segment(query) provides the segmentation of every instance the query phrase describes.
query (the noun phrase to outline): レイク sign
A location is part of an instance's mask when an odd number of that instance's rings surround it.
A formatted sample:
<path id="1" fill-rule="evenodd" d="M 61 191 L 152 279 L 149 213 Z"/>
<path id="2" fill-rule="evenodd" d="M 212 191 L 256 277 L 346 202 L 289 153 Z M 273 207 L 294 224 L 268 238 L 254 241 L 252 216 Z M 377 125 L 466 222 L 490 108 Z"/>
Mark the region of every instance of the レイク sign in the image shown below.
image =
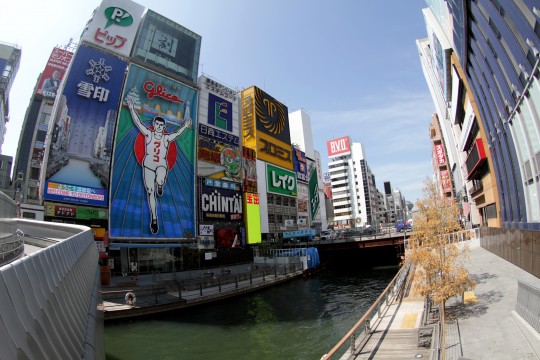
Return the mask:
<path id="1" fill-rule="evenodd" d="M 267 164 L 267 182 L 268 192 L 288 196 L 297 196 L 297 182 L 296 173 L 285 169 L 274 166 L 270 164 Z"/>
<path id="2" fill-rule="evenodd" d="M 348 136 L 347 136 L 331 140 L 327 142 L 327 146 L 328 154 L 330 157 L 342 154 L 350 153 L 350 140 Z"/>

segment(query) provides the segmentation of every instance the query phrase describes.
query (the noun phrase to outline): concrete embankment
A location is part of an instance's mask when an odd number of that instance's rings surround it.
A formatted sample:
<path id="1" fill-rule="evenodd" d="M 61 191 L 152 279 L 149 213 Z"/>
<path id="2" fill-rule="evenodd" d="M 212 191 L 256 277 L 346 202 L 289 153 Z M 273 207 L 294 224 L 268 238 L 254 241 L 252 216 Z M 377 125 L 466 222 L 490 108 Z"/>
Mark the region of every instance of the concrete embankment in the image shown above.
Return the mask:
<path id="1" fill-rule="evenodd" d="M 190 307 L 221 300 L 283 283 L 304 275 L 303 269 L 299 266 L 295 268 L 267 268 L 257 271 L 240 273 L 232 269 L 202 272 L 198 278 L 189 278 L 180 273 L 172 274 L 164 274 L 157 278 L 151 275 L 145 276 L 112 279 L 110 286 L 102 286 L 103 303 L 99 305 L 98 309 L 103 311 L 105 320 L 128 318 Z M 130 304 L 129 293 L 134 295 L 134 304 Z"/>

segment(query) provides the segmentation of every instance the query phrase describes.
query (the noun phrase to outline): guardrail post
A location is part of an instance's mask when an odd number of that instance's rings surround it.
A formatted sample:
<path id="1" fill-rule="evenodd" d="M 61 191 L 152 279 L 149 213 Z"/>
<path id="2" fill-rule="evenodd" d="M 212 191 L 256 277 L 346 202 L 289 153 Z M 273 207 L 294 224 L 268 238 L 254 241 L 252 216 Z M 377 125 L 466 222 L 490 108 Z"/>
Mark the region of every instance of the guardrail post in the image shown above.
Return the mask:
<path id="1" fill-rule="evenodd" d="M 238 275 L 235 276 L 235 281 L 236 289 L 238 289 Z"/>
<path id="2" fill-rule="evenodd" d="M 178 294 L 179 300 L 182 298 L 181 293 L 181 287 L 182 286 L 178 285 Z"/>
<path id="3" fill-rule="evenodd" d="M 200 282 L 199 282 L 200 296 L 204 296 L 203 295 L 202 283 Z"/>
<path id="4" fill-rule="evenodd" d="M 220 293 L 222 289 L 221 288 L 221 279 L 219 276 L 218 281 L 218 287 Z"/>
<path id="5" fill-rule="evenodd" d="M 252 285 L 252 274 L 250 271 L 249 275 L 250 285 Z"/>

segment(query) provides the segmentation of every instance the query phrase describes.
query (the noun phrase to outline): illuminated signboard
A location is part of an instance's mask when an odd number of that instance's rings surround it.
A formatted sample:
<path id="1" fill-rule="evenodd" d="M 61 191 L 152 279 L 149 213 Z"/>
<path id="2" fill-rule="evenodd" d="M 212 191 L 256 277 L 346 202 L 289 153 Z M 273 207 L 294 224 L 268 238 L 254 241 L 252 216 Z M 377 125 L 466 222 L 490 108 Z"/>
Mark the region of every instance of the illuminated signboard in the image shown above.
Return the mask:
<path id="1" fill-rule="evenodd" d="M 44 204 L 45 212 L 45 216 L 50 217 L 57 217 L 74 218 L 82 220 L 92 220 L 97 219 L 106 220 L 108 217 L 108 213 L 107 209 L 94 207 L 68 206 L 64 204 L 45 202 Z"/>
<path id="2" fill-rule="evenodd" d="M 208 187 L 201 183 L 201 190 L 199 196 L 199 221 L 242 221 L 242 198 L 240 192 L 221 188 L 212 187 Z"/>
<path id="3" fill-rule="evenodd" d="M 129 56 L 136 36 L 137 30 L 144 12 L 145 8 L 137 3 L 127 0 L 104 0 L 96 10 L 93 15 L 92 19 L 88 23 L 82 36 L 82 40 L 95 45 L 124 56 Z"/>
<path id="4" fill-rule="evenodd" d="M 309 200 L 310 216 L 313 220 L 319 208 L 320 202 L 318 187 L 318 180 L 317 173 L 314 169 L 311 174 L 309 181 Z"/>
<path id="5" fill-rule="evenodd" d="M 435 146 L 435 155 L 437 159 L 438 164 L 441 165 L 445 165 L 446 163 L 444 152 L 444 148 L 442 144 L 438 144 L 436 145 Z"/>
<path id="6" fill-rule="evenodd" d="M 216 179 L 220 179 L 241 182 L 241 177 L 242 158 L 240 155 L 238 146 L 239 138 L 233 135 L 203 124 L 199 124 L 199 135 L 197 141 L 197 172 L 198 176 L 209 177 Z"/>
<path id="7" fill-rule="evenodd" d="M 136 59 L 148 64 L 165 70 L 189 81 L 193 83 L 197 83 L 197 76 L 199 65 L 199 61 L 201 42 L 201 36 L 161 15 L 151 10 L 147 10 L 139 30 L 136 41 L 131 56 Z"/>
<path id="8" fill-rule="evenodd" d="M 296 148 L 293 148 L 293 156 L 294 172 L 295 170 L 297 176 L 297 180 L 303 182 L 308 182 L 307 173 L 307 160 L 304 152 Z"/>
<path id="9" fill-rule="evenodd" d="M 248 244 L 254 244 L 261 243 L 262 239 L 261 234 L 260 209 L 259 202 L 259 195 L 252 193 L 244 193 L 244 211 L 245 215 L 246 235 Z"/>
<path id="10" fill-rule="evenodd" d="M 290 170 L 293 170 L 292 147 L 290 143 L 290 137 L 288 113 L 287 107 L 264 92 L 256 87 L 253 86 L 241 92 L 242 127 L 243 145 L 256 150 L 257 158 L 266 162 L 274 164 Z"/>
<path id="11" fill-rule="evenodd" d="M 110 166 L 110 152 L 112 145 L 112 138 L 108 133 L 113 132 L 127 63 L 119 58 L 90 47 L 80 45 L 73 60 L 73 64 L 65 82 L 62 94 L 57 98 L 44 159 L 46 163 L 43 197 L 46 200 L 106 207 L 108 203 L 109 172 Z"/>
<path id="12" fill-rule="evenodd" d="M 243 191 L 248 192 L 257 193 L 257 180 L 256 163 L 256 159 L 255 150 L 251 149 L 244 146 L 242 149 L 242 156 L 243 160 L 242 164 L 243 178 Z"/>
<path id="13" fill-rule="evenodd" d="M 122 105 L 119 114 L 114 151 L 111 190 L 109 227 L 110 237 L 123 238 L 176 239 L 195 234 L 195 214 L 194 207 L 195 189 L 194 149 L 196 122 L 197 90 L 174 80 L 132 64 L 129 70 L 124 90 Z"/>
<path id="14" fill-rule="evenodd" d="M 451 192 L 452 188 L 452 185 L 449 171 L 447 170 L 445 170 L 440 172 L 440 176 L 442 188 L 445 193 Z"/>
<path id="15" fill-rule="evenodd" d="M 45 97 L 54 98 L 59 90 L 59 86 L 72 59 L 73 53 L 69 51 L 55 47 L 51 53 L 45 69 L 42 73 L 38 84 L 36 93 Z"/>
<path id="16" fill-rule="evenodd" d="M 347 136 L 339 138 L 328 141 L 327 140 L 327 144 L 328 156 L 331 157 L 339 155 L 343 155 L 351 153 L 350 152 L 350 140 L 348 136 Z"/>
<path id="17" fill-rule="evenodd" d="M 267 192 L 272 193 L 288 196 L 297 197 L 297 180 L 296 175 L 294 172 L 274 166 L 270 164 L 267 164 Z"/>

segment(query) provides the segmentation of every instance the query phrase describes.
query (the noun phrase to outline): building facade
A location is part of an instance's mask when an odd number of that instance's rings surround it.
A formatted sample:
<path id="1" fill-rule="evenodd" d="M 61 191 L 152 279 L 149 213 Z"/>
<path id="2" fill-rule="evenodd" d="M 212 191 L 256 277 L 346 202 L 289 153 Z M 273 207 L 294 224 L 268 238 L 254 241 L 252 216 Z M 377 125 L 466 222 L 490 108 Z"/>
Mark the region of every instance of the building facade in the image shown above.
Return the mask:
<path id="1" fill-rule="evenodd" d="M 378 217 L 377 213 L 378 193 L 375 182 L 375 178 L 370 169 L 361 143 L 352 143 L 349 137 L 345 136 L 327 142 L 327 147 L 329 159 L 329 171 L 332 187 L 332 202 L 334 210 L 333 227 L 336 229 L 353 228 L 376 225 Z"/>
<path id="2" fill-rule="evenodd" d="M 539 166 L 540 150 L 539 99 L 537 95 L 540 40 L 540 13 L 534 1 L 462 1 L 452 0 L 447 3 L 451 15 L 452 45 L 456 55 L 456 60 L 462 69 L 478 110 L 478 116 L 486 135 L 485 147 L 489 148 L 498 191 L 498 207 L 492 209 L 500 219 L 502 226 L 507 228 L 540 230 L 540 203 L 538 199 L 540 188 Z M 471 156 L 482 157 L 482 152 L 478 151 Z"/>
<path id="3" fill-rule="evenodd" d="M 14 80 L 20 65 L 21 50 L 18 46 L 2 42 L 0 42 L 0 154 L 2 153 L 1 149 L 6 135 L 6 125 L 9 120 L 9 94 Z"/>

